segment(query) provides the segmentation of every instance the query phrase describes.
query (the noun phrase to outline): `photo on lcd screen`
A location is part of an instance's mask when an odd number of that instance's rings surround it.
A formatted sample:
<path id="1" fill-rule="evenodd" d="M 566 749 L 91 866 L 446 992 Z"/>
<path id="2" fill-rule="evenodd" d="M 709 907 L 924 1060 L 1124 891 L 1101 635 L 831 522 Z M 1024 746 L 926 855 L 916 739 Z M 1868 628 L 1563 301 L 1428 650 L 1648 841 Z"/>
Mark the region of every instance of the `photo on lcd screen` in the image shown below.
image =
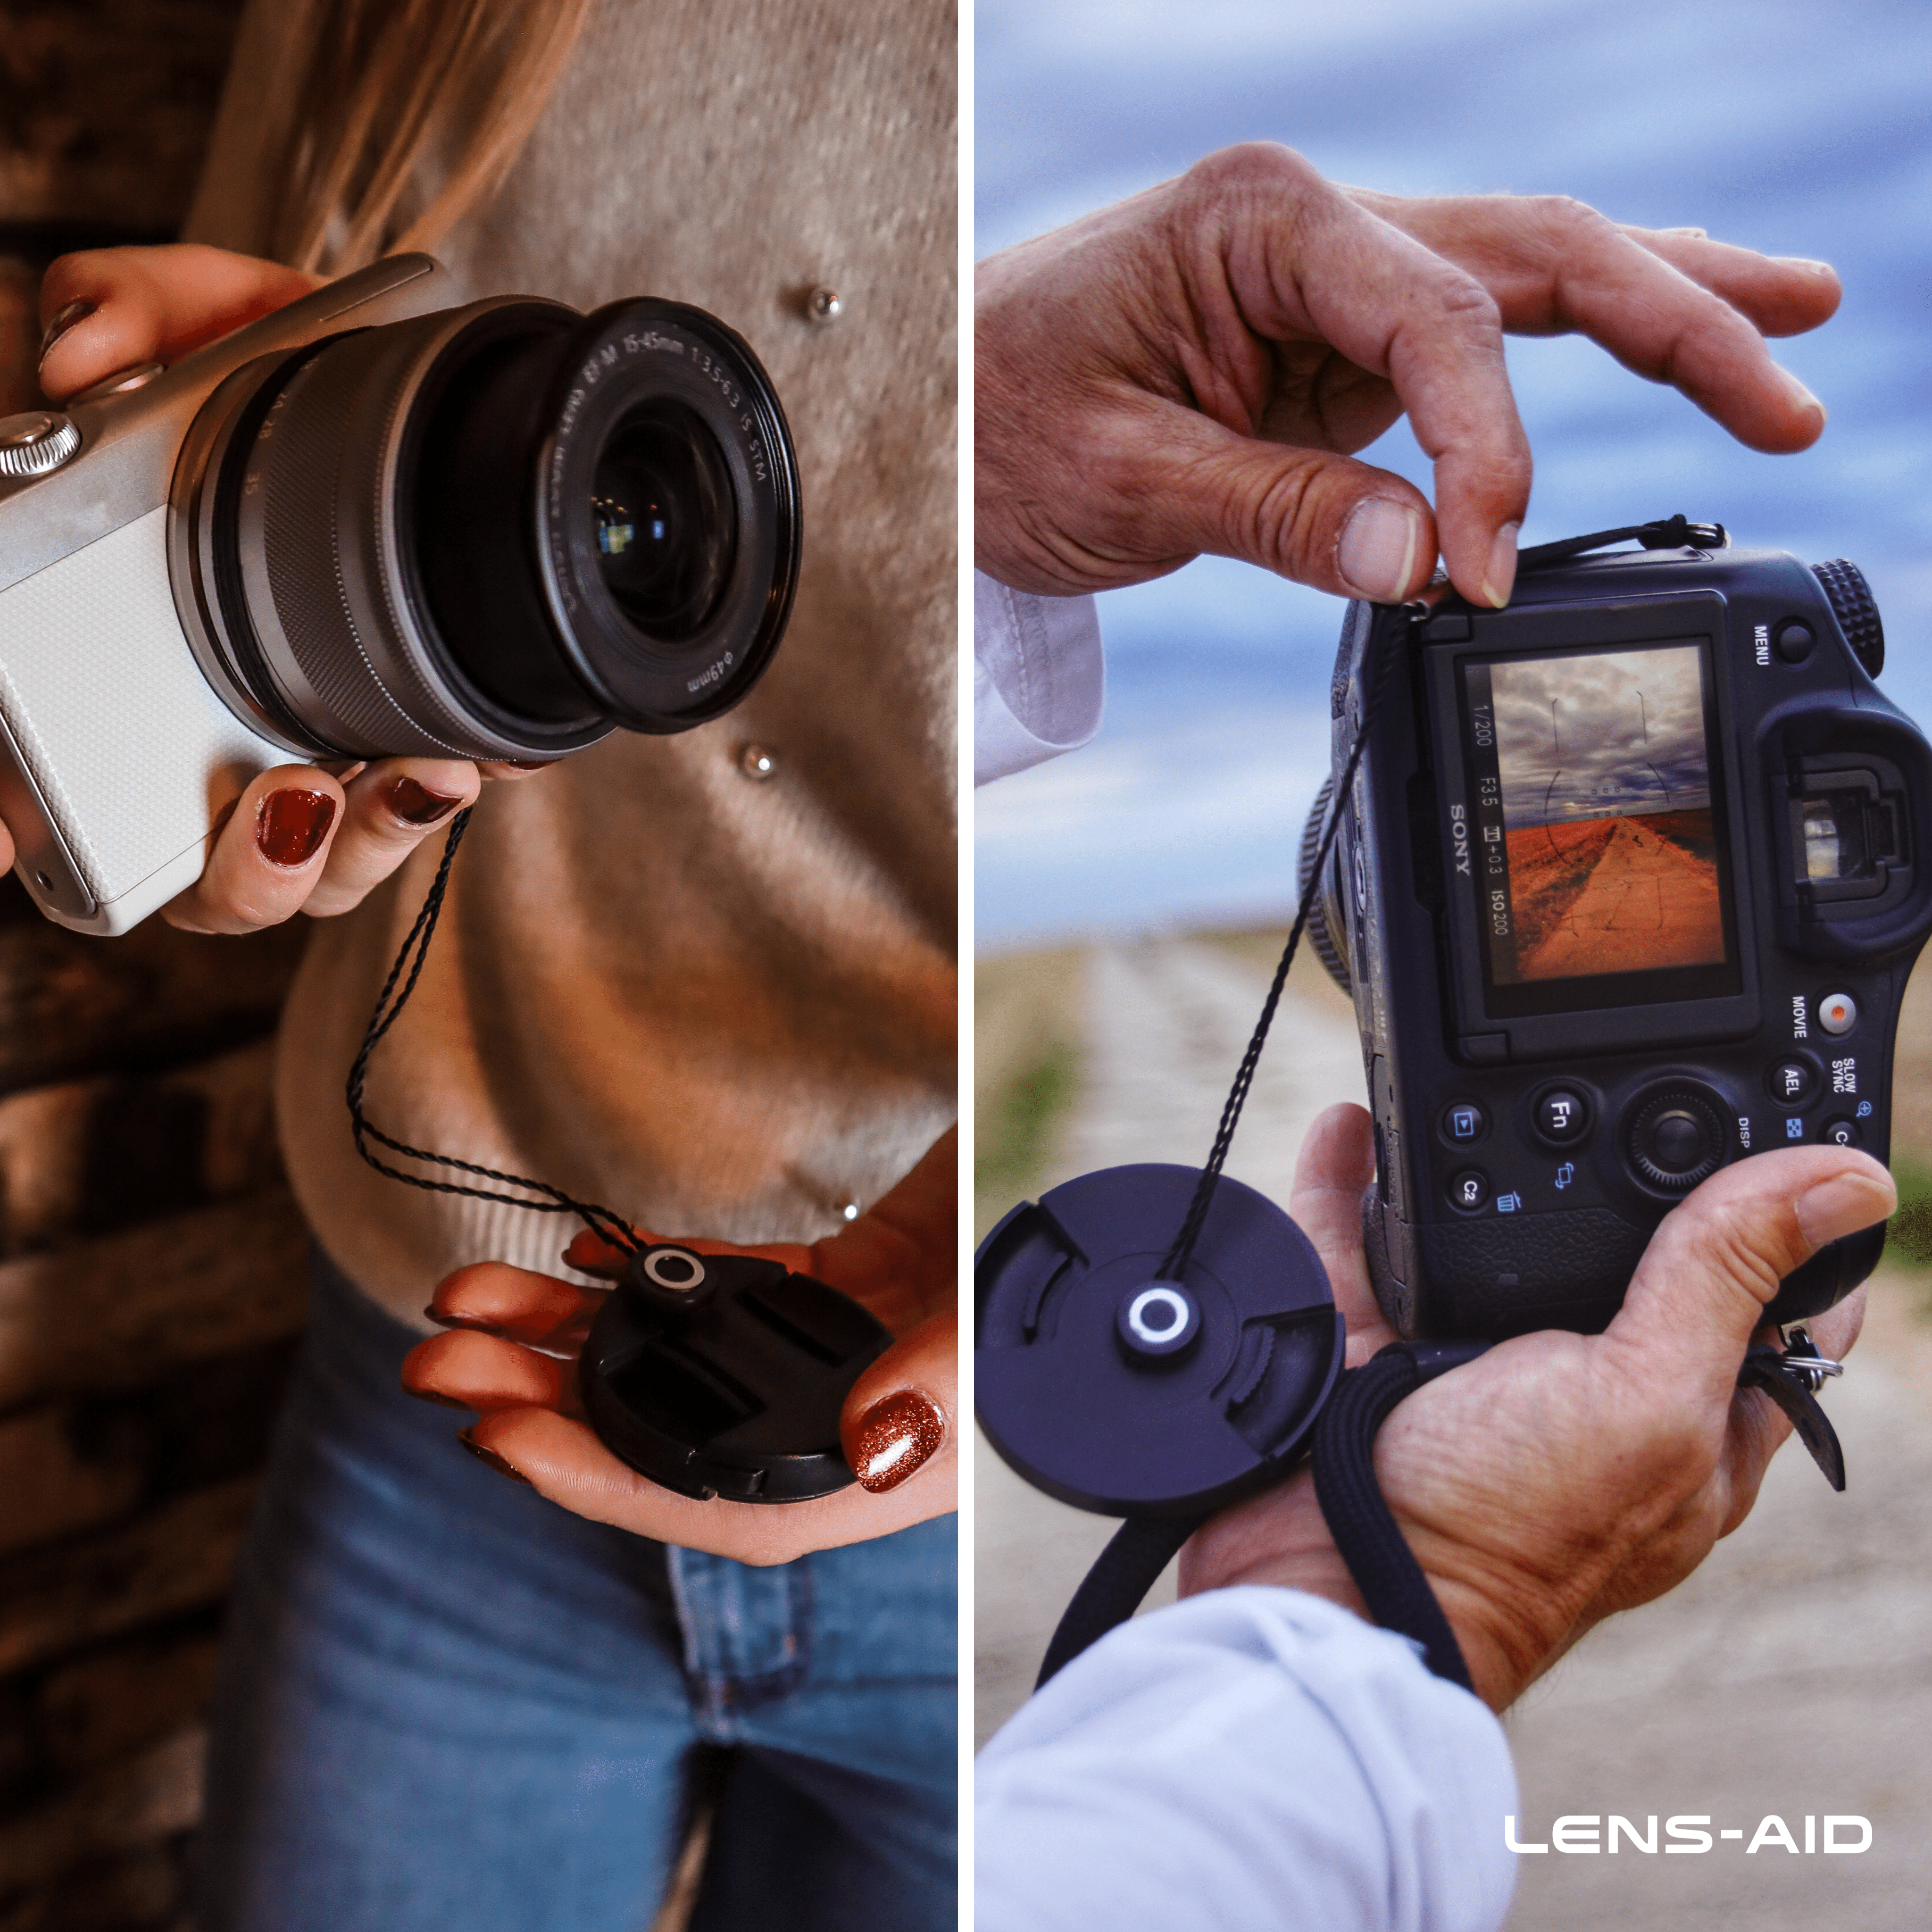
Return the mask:
<path id="1" fill-rule="evenodd" d="M 1499 831 L 1506 855 L 1507 932 L 1490 925 L 1492 976 L 1502 985 L 1718 964 L 1726 960 L 1725 923 L 1707 737 L 1702 650 L 1687 645 L 1497 662 L 1486 666 L 1494 715 L 1497 771 L 1483 833 L 1493 851 Z"/>

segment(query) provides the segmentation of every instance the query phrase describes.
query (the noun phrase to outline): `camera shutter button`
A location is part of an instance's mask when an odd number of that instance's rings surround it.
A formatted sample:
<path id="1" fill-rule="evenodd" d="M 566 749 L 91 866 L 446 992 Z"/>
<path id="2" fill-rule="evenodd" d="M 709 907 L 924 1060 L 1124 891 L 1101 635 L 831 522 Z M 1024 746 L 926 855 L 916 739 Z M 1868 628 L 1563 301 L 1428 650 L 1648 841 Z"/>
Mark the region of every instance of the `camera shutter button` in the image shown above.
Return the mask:
<path id="1" fill-rule="evenodd" d="M 0 476 L 25 478 L 46 474 L 66 462 L 80 448 L 80 434 L 70 419 L 63 414 L 45 411 L 26 412 L 0 418 Z"/>

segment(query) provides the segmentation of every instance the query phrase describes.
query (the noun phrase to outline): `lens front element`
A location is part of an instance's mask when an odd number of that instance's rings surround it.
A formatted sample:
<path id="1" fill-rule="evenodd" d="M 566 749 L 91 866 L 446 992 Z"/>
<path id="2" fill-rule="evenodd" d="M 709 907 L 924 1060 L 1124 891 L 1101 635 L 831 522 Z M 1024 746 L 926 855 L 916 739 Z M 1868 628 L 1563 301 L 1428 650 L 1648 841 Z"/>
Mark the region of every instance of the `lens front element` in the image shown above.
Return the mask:
<path id="1" fill-rule="evenodd" d="M 718 442 L 694 410 L 674 398 L 640 403 L 618 422 L 596 463 L 592 503 L 602 577 L 618 608 L 647 636 L 668 646 L 689 642 L 713 613 L 730 578 L 736 555 L 737 512 L 730 472 Z"/>

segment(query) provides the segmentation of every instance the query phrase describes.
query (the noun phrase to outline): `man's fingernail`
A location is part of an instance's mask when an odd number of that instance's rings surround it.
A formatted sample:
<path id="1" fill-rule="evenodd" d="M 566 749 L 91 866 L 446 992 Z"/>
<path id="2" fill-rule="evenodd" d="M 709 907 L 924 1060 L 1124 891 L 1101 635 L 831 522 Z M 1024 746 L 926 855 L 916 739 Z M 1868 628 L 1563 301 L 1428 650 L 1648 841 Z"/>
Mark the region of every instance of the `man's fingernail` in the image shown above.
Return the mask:
<path id="1" fill-rule="evenodd" d="M 1778 266 L 1795 269 L 1818 277 L 1834 276 L 1836 272 L 1830 263 L 1811 258 L 1778 257 L 1774 260 Z"/>
<path id="2" fill-rule="evenodd" d="M 512 759 L 500 761 L 510 768 L 520 770 L 532 771 L 546 769 L 554 760 L 515 760 Z"/>
<path id="3" fill-rule="evenodd" d="M 1388 603 L 1399 601 L 1406 592 L 1414 572 L 1420 530 L 1420 517 L 1413 507 L 1386 497 L 1364 499 L 1348 516 L 1336 548 L 1336 569 L 1345 584 L 1355 596 L 1372 602 Z"/>
<path id="4" fill-rule="evenodd" d="M 476 1406 L 433 1390 L 415 1388 L 404 1383 L 403 1386 L 404 1393 L 420 1401 L 457 1409 L 473 1411 Z"/>
<path id="5" fill-rule="evenodd" d="M 1681 238 L 1702 239 L 1708 238 L 1708 231 L 1701 226 L 1679 226 L 1665 228 L 1658 232 L 1664 235 Z"/>
<path id="6" fill-rule="evenodd" d="M 272 863 L 285 868 L 296 869 L 310 862 L 320 849 L 335 816 L 336 801 L 331 795 L 293 788 L 275 790 L 266 795 L 259 806 L 256 840 L 262 856 Z"/>
<path id="7" fill-rule="evenodd" d="M 473 1456 L 500 1474 L 526 1486 L 534 1486 L 530 1480 L 498 1452 L 476 1441 L 467 1429 L 458 1432 L 457 1439 Z"/>
<path id="8" fill-rule="evenodd" d="M 1494 608 L 1502 609 L 1508 604 L 1513 590 L 1517 566 L 1517 543 L 1520 524 L 1512 523 L 1502 525 L 1493 542 L 1483 586 L 1484 597 Z"/>
<path id="9" fill-rule="evenodd" d="M 866 1412 L 857 1428 L 854 1472 L 862 1486 L 874 1493 L 890 1490 L 910 1477 L 938 1450 L 944 1440 L 944 1421 L 938 1409 L 922 1393 L 907 1389 L 888 1396 Z"/>
<path id="10" fill-rule="evenodd" d="M 1802 381 L 1787 370 L 1780 370 L 1788 393 L 1794 405 L 1801 410 L 1815 412 L 1822 422 L 1828 415 L 1825 406 Z"/>
<path id="11" fill-rule="evenodd" d="M 77 298 L 67 303 L 58 310 L 46 326 L 40 345 L 38 359 L 42 364 L 55 345 L 76 325 L 97 311 L 98 304 L 92 301 Z"/>
<path id="12" fill-rule="evenodd" d="M 390 788 L 386 800 L 389 809 L 400 820 L 412 827 L 427 827 L 448 815 L 461 803 L 460 797 L 436 794 L 409 776 L 399 777 Z"/>
<path id="13" fill-rule="evenodd" d="M 1838 1238 L 1870 1226 L 1892 1214 L 1897 1204 L 1896 1190 L 1888 1179 L 1862 1172 L 1843 1174 L 1815 1186 L 1796 1199 L 1794 1210 L 1801 1231 L 1815 1251 Z"/>

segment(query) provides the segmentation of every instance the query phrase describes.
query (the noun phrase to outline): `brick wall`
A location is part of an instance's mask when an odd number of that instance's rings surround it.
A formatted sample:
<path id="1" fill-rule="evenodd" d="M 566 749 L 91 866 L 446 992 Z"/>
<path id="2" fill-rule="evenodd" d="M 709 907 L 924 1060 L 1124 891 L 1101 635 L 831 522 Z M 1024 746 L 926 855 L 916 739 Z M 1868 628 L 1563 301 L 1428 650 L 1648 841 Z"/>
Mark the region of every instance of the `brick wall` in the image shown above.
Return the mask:
<path id="1" fill-rule="evenodd" d="M 202 1721 L 230 1568 L 301 1323 L 304 1235 L 280 1176 L 269 1112 L 269 1034 L 304 939 L 301 924 L 244 940 L 186 936 L 155 920 L 122 940 L 86 939 L 47 925 L 10 878 L 0 888 L 0 1932 L 155 1932 L 182 1924 L 182 1850 L 199 1816 Z M 35 289 L 44 262 L 69 246 L 164 238 L 176 228 L 191 190 L 238 10 L 235 0 L 95 0 L 88 4 L 0 5 L 0 412 L 34 406 Z"/>

